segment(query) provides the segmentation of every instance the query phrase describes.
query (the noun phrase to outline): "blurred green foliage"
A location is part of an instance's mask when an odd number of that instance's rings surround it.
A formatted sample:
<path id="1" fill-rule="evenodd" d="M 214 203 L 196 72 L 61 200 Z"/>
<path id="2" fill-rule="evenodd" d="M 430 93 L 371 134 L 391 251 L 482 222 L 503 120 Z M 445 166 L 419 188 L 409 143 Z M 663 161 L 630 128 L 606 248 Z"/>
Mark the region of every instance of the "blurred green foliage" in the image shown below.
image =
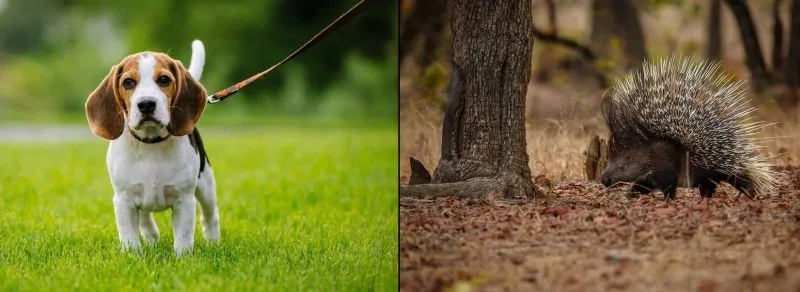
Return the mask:
<path id="1" fill-rule="evenodd" d="M 210 93 L 232 85 L 276 63 L 353 5 L 356 1 L 316 1 L 240 0 L 234 1 L 180 0 L 103 1 L 97 0 L 0 0 L 0 120 L 41 119 L 82 116 L 84 100 L 107 73 L 109 68 L 126 55 L 144 50 L 165 52 L 189 66 L 192 39 L 201 39 L 205 44 L 207 56 L 202 82 Z M 205 115 L 282 115 L 339 119 L 384 117 L 395 120 L 397 109 L 397 0 L 379 2 L 316 45 L 269 75 L 249 86 L 230 99 L 208 108 Z"/>

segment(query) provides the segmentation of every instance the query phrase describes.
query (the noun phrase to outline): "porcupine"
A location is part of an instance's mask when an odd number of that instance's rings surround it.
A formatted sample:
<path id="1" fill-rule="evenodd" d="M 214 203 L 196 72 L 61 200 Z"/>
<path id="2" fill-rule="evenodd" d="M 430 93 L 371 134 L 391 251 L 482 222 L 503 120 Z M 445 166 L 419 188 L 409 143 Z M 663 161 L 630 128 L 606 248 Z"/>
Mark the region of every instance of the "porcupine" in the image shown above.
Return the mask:
<path id="1" fill-rule="evenodd" d="M 745 92 L 743 81 L 735 81 L 731 75 L 720 72 L 720 62 L 696 61 L 686 58 L 673 56 L 659 61 L 644 62 L 642 67 L 619 80 L 603 97 L 601 108 L 603 116 L 610 132 L 609 147 L 609 164 L 601 175 L 601 181 L 607 188 L 622 181 L 632 183 L 631 192 L 645 194 L 657 189 L 661 190 L 667 198 L 674 199 L 677 186 L 698 187 L 701 195 L 710 199 L 720 182 L 727 182 L 749 197 L 768 195 L 777 190 L 778 174 L 774 172 L 768 158 L 756 153 L 761 146 L 758 135 L 766 124 L 754 120 L 752 114 L 755 110 Z"/>

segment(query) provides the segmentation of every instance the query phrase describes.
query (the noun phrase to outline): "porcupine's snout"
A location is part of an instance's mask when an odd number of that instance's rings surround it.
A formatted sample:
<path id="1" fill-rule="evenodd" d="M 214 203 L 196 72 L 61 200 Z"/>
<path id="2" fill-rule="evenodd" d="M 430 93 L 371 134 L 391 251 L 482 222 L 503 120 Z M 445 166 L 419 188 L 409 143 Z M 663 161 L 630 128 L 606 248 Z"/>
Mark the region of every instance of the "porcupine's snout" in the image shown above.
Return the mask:
<path id="1" fill-rule="evenodd" d="M 647 181 L 655 179 L 658 181 L 671 176 L 670 174 L 677 175 L 676 169 L 678 169 L 680 161 L 681 148 L 667 141 L 660 140 L 628 149 L 620 152 L 609 160 L 607 168 L 601 174 L 601 181 L 604 186 L 609 187 L 621 182 L 632 183 L 638 184 Z"/>
<path id="2" fill-rule="evenodd" d="M 611 179 L 607 169 L 602 172 L 601 177 L 600 179 L 602 184 L 606 187 L 610 187 L 612 183 L 611 184 Z"/>
<path id="3" fill-rule="evenodd" d="M 639 153 L 635 153 L 630 151 L 626 151 L 610 159 L 606 168 L 601 174 L 600 179 L 602 184 L 606 187 L 610 187 L 620 182 L 632 182 L 637 179 L 639 175 L 641 175 L 640 167 L 642 163 Z"/>
<path id="4" fill-rule="evenodd" d="M 605 170 L 601 174 L 600 180 L 602 184 L 606 187 L 610 187 L 617 183 L 625 181 L 626 182 L 631 182 L 635 177 L 629 174 L 625 165 L 621 165 L 611 162 Z"/>

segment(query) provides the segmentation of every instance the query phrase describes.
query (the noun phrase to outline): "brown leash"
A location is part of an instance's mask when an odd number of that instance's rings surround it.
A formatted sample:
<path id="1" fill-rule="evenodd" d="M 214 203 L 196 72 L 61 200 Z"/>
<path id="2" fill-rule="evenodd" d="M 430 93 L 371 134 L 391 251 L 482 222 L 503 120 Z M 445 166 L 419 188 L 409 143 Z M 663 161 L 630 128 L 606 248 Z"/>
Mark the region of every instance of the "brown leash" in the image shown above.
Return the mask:
<path id="1" fill-rule="evenodd" d="M 362 0 L 318 33 L 307 42 L 285 58 L 271 67 L 251 77 L 225 89 L 217 92 L 208 97 L 208 103 L 212 104 L 221 101 L 234 94 L 244 87 L 257 80 L 286 62 L 295 57 L 318 41 L 326 36 L 331 32 L 339 28 L 345 23 L 359 14 L 370 5 L 380 0 Z"/>

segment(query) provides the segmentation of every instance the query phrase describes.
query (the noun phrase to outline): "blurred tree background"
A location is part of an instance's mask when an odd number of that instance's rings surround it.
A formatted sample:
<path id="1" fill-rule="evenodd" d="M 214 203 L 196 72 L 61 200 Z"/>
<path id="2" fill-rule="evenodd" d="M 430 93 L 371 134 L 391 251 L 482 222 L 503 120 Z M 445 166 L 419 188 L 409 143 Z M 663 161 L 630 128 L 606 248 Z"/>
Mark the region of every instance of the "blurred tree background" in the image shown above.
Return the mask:
<path id="1" fill-rule="evenodd" d="M 763 109 L 773 110 L 800 121 L 800 0 L 562 0 L 531 1 L 533 25 L 532 75 L 526 97 L 526 118 L 533 120 L 565 120 L 590 116 L 599 117 L 600 96 L 615 80 L 641 64 L 642 60 L 677 55 L 720 61 L 723 70 L 748 83 L 748 90 Z M 400 44 L 399 48 L 400 70 L 400 120 L 407 111 L 410 119 L 425 115 L 427 120 L 437 120 L 444 111 L 449 90 L 452 52 L 452 37 L 446 8 L 447 0 L 400 0 Z"/>
<path id="2" fill-rule="evenodd" d="M 85 99 L 113 65 L 126 55 L 144 50 L 165 52 L 188 66 L 193 38 L 204 41 L 207 55 L 204 73 L 201 81 L 210 93 L 220 90 L 263 70 L 280 60 L 353 5 L 356 1 L 320 1 L 240 0 L 234 1 L 184 0 L 101 1 L 97 0 L 0 0 L 0 120 L 65 120 L 76 121 L 82 118 Z M 282 116 L 339 120 L 366 119 L 397 120 L 397 0 L 379 2 L 301 55 L 224 102 L 207 108 L 206 115 L 212 118 Z"/>

